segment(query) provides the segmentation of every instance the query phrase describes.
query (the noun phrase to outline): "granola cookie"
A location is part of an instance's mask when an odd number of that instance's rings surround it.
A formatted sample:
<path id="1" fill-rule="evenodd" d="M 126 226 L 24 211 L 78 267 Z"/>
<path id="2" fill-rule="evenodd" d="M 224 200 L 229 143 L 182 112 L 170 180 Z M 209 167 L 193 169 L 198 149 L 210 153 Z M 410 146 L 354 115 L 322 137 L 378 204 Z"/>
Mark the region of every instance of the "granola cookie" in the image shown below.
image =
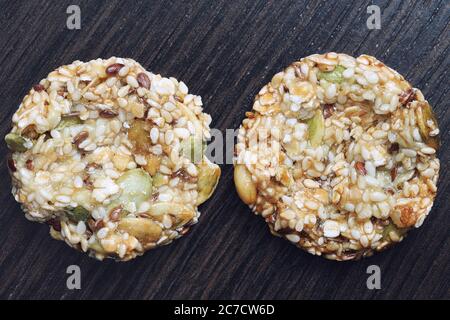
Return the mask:
<path id="1" fill-rule="evenodd" d="M 76 61 L 69 65 L 61 66 L 32 88 L 13 116 L 13 129 L 4 139 L 12 152 L 8 162 L 13 184 L 12 193 L 30 220 L 48 223 L 53 237 L 98 259 L 110 257 L 120 260 L 129 260 L 152 248 L 166 244 L 186 233 L 199 217 L 198 206 L 209 198 L 216 187 L 220 174 L 220 168 L 209 161 L 204 154 L 206 143 L 210 136 L 211 117 L 202 111 L 202 102 L 200 97 L 188 93 L 188 88 L 183 82 L 148 72 L 135 60 L 112 57 L 106 60 L 99 59 L 86 62 Z"/>
<path id="2" fill-rule="evenodd" d="M 440 164 L 436 154 L 439 146 L 438 125 L 431 108 L 419 89 L 413 88 L 402 76 L 373 57 L 365 55 L 354 58 L 344 54 L 329 53 L 312 55 L 302 59 L 276 75 L 256 96 L 252 112 L 248 112 L 239 131 L 236 152 L 234 178 L 239 197 L 257 214 L 264 218 L 273 234 L 281 236 L 310 253 L 335 260 L 351 260 L 370 255 L 402 240 L 409 229 L 421 226 L 433 205 Z"/>

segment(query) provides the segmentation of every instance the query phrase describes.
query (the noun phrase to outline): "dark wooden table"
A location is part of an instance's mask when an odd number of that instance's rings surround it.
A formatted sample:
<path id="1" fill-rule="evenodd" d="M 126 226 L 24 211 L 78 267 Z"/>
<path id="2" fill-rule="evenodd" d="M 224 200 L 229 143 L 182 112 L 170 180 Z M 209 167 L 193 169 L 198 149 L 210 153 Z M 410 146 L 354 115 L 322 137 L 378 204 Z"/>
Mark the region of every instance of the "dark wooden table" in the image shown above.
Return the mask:
<path id="1" fill-rule="evenodd" d="M 75 299 L 98 298 L 177 299 L 345 299 L 450 298 L 450 266 L 449 135 L 450 1 L 374 1 L 382 11 L 381 31 L 366 28 L 367 8 L 373 1 L 198 1 L 4 1 L 0 3 L 0 65 L 1 137 L 7 132 L 12 114 L 29 88 L 57 66 L 79 59 L 85 61 L 99 57 L 121 56 L 134 58 L 151 71 L 180 78 L 187 83 L 191 91 L 202 96 L 206 110 L 213 118 L 212 126 L 220 129 L 237 128 L 260 88 L 277 72 L 296 59 L 317 52 L 336 51 L 355 55 L 366 53 L 377 57 L 404 75 L 415 86 L 421 89 L 436 111 L 442 134 L 441 162 L 442 166 L 437 200 L 429 217 L 421 228 L 414 231 L 398 246 L 374 257 L 356 262 L 338 263 L 304 253 L 285 241 L 271 236 L 263 220 L 255 216 L 238 198 L 232 182 L 232 166 L 223 164 L 220 184 L 215 194 L 201 209 L 203 214 L 199 223 L 188 236 L 127 263 L 98 262 L 49 237 L 48 226 L 27 221 L 10 193 L 10 184 L 5 162 L 6 146 L 1 142 L 1 151 L 0 263 L 0 297 L 9 299 L 30 298 Z M 67 7 L 78 2 L 81 9 L 81 30 L 66 29 Z M 81 290 L 68 290 L 66 268 L 73 264 L 80 265 L 82 276 Z M 368 290 L 366 268 L 373 263 L 381 268 L 381 290 Z"/>

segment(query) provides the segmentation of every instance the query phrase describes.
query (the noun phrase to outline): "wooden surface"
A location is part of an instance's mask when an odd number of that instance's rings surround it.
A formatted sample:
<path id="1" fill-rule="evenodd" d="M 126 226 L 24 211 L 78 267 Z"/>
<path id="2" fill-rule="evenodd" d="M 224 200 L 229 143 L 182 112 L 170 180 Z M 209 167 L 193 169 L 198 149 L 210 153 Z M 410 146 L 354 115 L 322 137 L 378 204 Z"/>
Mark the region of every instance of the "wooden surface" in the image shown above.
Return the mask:
<path id="1" fill-rule="evenodd" d="M 1 137 L 7 132 L 12 114 L 29 88 L 57 66 L 71 62 L 115 55 L 134 58 L 149 70 L 181 79 L 187 83 L 191 91 L 202 96 L 206 110 L 213 118 L 212 126 L 223 130 L 238 127 L 257 92 L 277 72 L 296 59 L 317 52 L 336 51 L 355 55 L 366 53 L 377 57 L 404 75 L 415 86 L 421 89 L 437 112 L 443 140 L 440 156 L 442 167 L 437 200 L 429 217 L 421 228 L 410 233 L 406 240 L 388 251 L 358 262 L 338 263 L 304 253 L 284 240 L 271 236 L 263 220 L 255 216 L 237 197 L 232 181 L 232 167 L 224 164 L 220 184 L 215 194 L 201 209 L 201 219 L 188 236 L 128 263 L 98 262 L 49 237 L 48 226 L 27 221 L 10 193 L 10 184 L 5 162 L 6 146 L 1 142 L 1 151 L 0 264 L 0 297 L 12 299 L 26 298 L 79 299 L 91 298 L 184 299 L 343 299 L 450 298 L 450 251 L 449 150 L 449 81 L 450 1 L 374 1 L 382 10 L 382 30 L 368 30 L 366 9 L 373 1 L 231 1 L 196 0 L 188 1 L 2 1 L 0 5 L 0 65 Z M 81 2 L 81 30 L 70 31 L 66 27 L 66 6 Z M 80 265 L 82 274 L 82 289 L 71 291 L 66 288 L 66 267 L 72 264 Z M 366 268 L 372 264 L 380 265 L 382 290 L 368 290 Z"/>

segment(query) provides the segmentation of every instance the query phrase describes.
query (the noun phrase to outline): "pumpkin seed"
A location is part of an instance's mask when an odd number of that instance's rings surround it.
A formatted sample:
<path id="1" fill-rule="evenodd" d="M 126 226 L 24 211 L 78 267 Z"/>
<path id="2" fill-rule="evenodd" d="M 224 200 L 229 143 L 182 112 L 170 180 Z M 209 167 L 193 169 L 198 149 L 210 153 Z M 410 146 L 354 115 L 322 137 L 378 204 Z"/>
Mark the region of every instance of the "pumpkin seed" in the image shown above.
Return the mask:
<path id="1" fill-rule="evenodd" d="M 55 128 L 55 130 L 61 130 L 67 127 L 68 127 L 81 124 L 84 122 L 77 116 L 64 116 L 66 117 L 62 117 L 61 120 Z"/>
<path id="2" fill-rule="evenodd" d="M 148 213 L 158 221 L 162 221 L 163 215 L 169 215 L 174 219 L 173 226 L 177 228 L 187 223 L 195 216 L 195 212 L 187 206 L 178 203 L 160 202 L 152 205 L 149 210 Z"/>
<path id="3" fill-rule="evenodd" d="M 137 239 L 144 245 L 150 243 L 155 242 L 159 239 L 162 232 L 162 228 L 158 224 L 151 220 L 146 218 L 135 218 L 131 217 L 129 218 L 125 218 L 120 221 L 117 228 L 119 230 L 127 233 L 133 236 Z"/>
<path id="4" fill-rule="evenodd" d="M 309 140 L 311 144 L 311 146 L 316 147 L 318 147 L 321 143 L 325 133 L 325 127 L 323 115 L 321 111 L 322 110 L 316 110 L 315 114 L 312 118 L 307 121 L 308 128 Z"/>
<path id="5" fill-rule="evenodd" d="M 433 122 L 435 127 L 437 127 L 437 121 L 430 105 L 426 102 L 420 102 L 416 110 L 416 116 L 420 134 L 425 143 L 436 150 L 438 149 L 440 144 L 439 139 L 435 136 L 430 136 L 430 132 L 433 130 L 428 126 L 428 122 L 431 121 Z"/>
<path id="6" fill-rule="evenodd" d="M 198 171 L 198 191 L 197 206 L 208 200 L 214 191 L 218 183 L 221 172 L 220 167 L 212 163 L 204 157 L 207 160 L 197 165 Z"/>
<path id="7" fill-rule="evenodd" d="M 25 145 L 26 141 L 23 137 L 18 134 L 14 133 L 10 133 L 5 136 L 5 142 L 6 142 L 9 149 L 15 152 L 25 152 L 27 149 Z"/>
<path id="8" fill-rule="evenodd" d="M 386 241 L 394 240 L 396 239 L 391 239 L 390 234 L 391 232 L 395 232 L 398 236 L 399 237 L 403 236 L 406 232 L 408 230 L 398 228 L 393 222 L 390 222 L 389 225 L 386 226 L 383 231 L 383 237 L 382 239 Z"/>
<path id="9" fill-rule="evenodd" d="M 95 252 L 98 253 L 103 254 L 107 253 L 106 252 L 101 244 L 96 239 L 95 241 L 89 244 L 89 248 Z"/>
<path id="10" fill-rule="evenodd" d="M 337 83 L 341 83 L 343 80 L 343 72 L 345 71 L 345 67 L 341 66 L 342 65 L 337 65 L 333 71 L 325 72 L 327 71 L 319 71 L 318 74 L 318 79 L 321 80 L 323 79 L 329 82 Z"/>
<path id="11" fill-rule="evenodd" d="M 240 164 L 235 166 L 234 171 L 234 180 L 237 192 L 242 201 L 248 205 L 252 204 L 256 202 L 257 192 L 256 187 L 252 180 L 251 175 L 245 165 Z"/>
<path id="12" fill-rule="evenodd" d="M 284 148 L 289 156 L 289 157 L 293 158 L 297 157 L 301 155 L 301 148 L 300 143 L 298 140 L 294 140 L 294 139 L 287 143 L 282 142 L 282 144 Z"/>
<path id="13" fill-rule="evenodd" d="M 158 172 L 153 177 L 153 184 L 155 187 L 159 187 L 163 185 L 167 182 L 164 175 Z"/>
<path id="14" fill-rule="evenodd" d="M 76 206 L 78 207 L 67 207 L 65 210 L 71 220 L 76 221 L 76 222 L 83 221 L 85 222 L 90 217 L 90 213 L 88 210 L 81 206 Z"/>
<path id="15" fill-rule="evenodd" d="M 152 179 L 149 174 L 140 168 L 136 168 L 128 171 L 118 178 L 116 182 L 122 190 L 122 192 L 118 199 L 114 202 L 116 203 L 125 205 L 131 202 L 135 203 L 137 208 L 144 201 L 148 199 L 151 194 L 152 190 Z"/>
<path id="16" fill-rule="evenodd" d="M 202 161 L 204 153 L 205 153 L 206 149 L 206 142 L 204 141 L 199 137 L 194 136 L 190 136 L 190 137 L 182 142 L 181 146 L 182 154 L 187 158 L 193 163 L 198 163 Z"/>

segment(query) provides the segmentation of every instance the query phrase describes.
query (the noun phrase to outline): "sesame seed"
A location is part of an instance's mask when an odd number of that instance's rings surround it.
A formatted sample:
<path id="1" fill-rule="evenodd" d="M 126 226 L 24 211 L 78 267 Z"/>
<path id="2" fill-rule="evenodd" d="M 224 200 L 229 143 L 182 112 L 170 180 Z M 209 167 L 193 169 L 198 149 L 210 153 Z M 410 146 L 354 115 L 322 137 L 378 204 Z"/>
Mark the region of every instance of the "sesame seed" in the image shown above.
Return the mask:
<path id="1" fill-rule="evenodd" d="M 336 221 L 330 220 L 326 220 L 323 225 L 324 236 L 329 238 L 333 238 L 339 236 L 340 232 L 339 225 Z"/>
<path id="2" fill-rule="evenodd" d="M 190 131 L 184 128 L 175 128 L 174 131 L 175 134 L 178 138 L 183 139 L 187 139 L 190 135 Z"/>
<path id="3" fill-rule="evenodd" d="M 83 221 L 79 221 L 77 225 L 76 232 L 77 230 L 77 233 L 81 235 L 85 233 L 86 231 L 86 226 L 84 222 Z"/>
<path id="4" fill-rule="evenodd" d="M 158 196 L 158 200 L 162 202 L 168 202 L 172 200 L 173 198 L 171 194 L 167 193 L 162 193 Z"/>
<path id="5" fill-rule="evenodd" d="M 344 209 L 350 212 L 353 212 L 355 210 L 355 206 L 351 203 L 347 203 L 344 205 Z"/>
<path id="6" fill-rule="evenodd" d="M 284 211 L 279 215 L 283 218 L 287 220 L 290 220 L 295 218 L 295 212 L 291 210 L 286 210 Z"/>
<path id="7" fill-rule="evenodd" d="M 422 176 L 429 178 L 433 177 L 435 172 L 432 168 L 429 168 L 427 169 L 422 172 Z"/>
<path id="8" fill-rule="evenodd" d="M 130 75 L 129 74 L 126 78 L 127 84 L 128 84 L 132 87 L 134 88 L 138 88 L 139 86 L 139 84 L 136 78 Z"/>
<path id="9" fill-rule="evenodd" d="M 374 192 L 370 193 L 370 198 L 372 201 L 379 202 L 386 200 L 387 198 L 386 194 L 385 194 L 381 192 Z"/>
<path id="10" fill-rule="evenodd" d="M 316 182 L 316 181 L 309 179 L 305 179 L 303 182 L 303 185 L 304 183 L 305 187 L 310 188 L 318 188 L 320 187 L 319 183 Z"/>
<path id="11" fill-rule="evenodd" d="M 371 71 L 364 71 L 364 76 L 367 80 L 369 83 L 373 84 L 377 84 L 379 80 L 378 76 L 375 72 Z"/>
<path id="12" fill-rule="evenodd" d="M 417 152 L 411 149 L 401 149 L 401 152 L 406 156 L 410 158 L 413 158 L 417 156 Z"/>
<path id="13" fill-rule="evenodd" d="M 435 154 L 436 152 L 436 150 L 430 147 L 425 147 L 420 150 L 423 154 Z"/>
<path id="14" fill-rule="evenodd" d="M 153 144 L 156 144 L 158 142 L 159 136 L 159 131 L 157 127 L 153 127 L 150 131 L 150 137 Z"/>
<path id="15" fill-rule="evenodd" d="M 290 234 L 286 235 L 286 238 L 290 241 L 294 243 L 296 243 L 300 241 L 300 237 L 297 235 L 293 234 Z"/>
<path id="16" fill-rule="evenodd" d="M 308 200 L 306 201 L 305 201 L 304 205 L 309 209 L 313 210 L 317 210 L 319 206 L 317 202 L 309 200 Z"/>
<path id="17" fill-rule="evenodd" d="M 109 231 L 109 229 L 107 228 L 101 228 L 97 233 L 97 237 L 100 239 L 104 239 L 107 235 Z"/>
<path id="18" fill-rule="evenodd" d="M 303 229 L 304 225 L 302 220 L 299 220 L 296 222 L 295 229 L 297 232 L 301 232 Z"/>

